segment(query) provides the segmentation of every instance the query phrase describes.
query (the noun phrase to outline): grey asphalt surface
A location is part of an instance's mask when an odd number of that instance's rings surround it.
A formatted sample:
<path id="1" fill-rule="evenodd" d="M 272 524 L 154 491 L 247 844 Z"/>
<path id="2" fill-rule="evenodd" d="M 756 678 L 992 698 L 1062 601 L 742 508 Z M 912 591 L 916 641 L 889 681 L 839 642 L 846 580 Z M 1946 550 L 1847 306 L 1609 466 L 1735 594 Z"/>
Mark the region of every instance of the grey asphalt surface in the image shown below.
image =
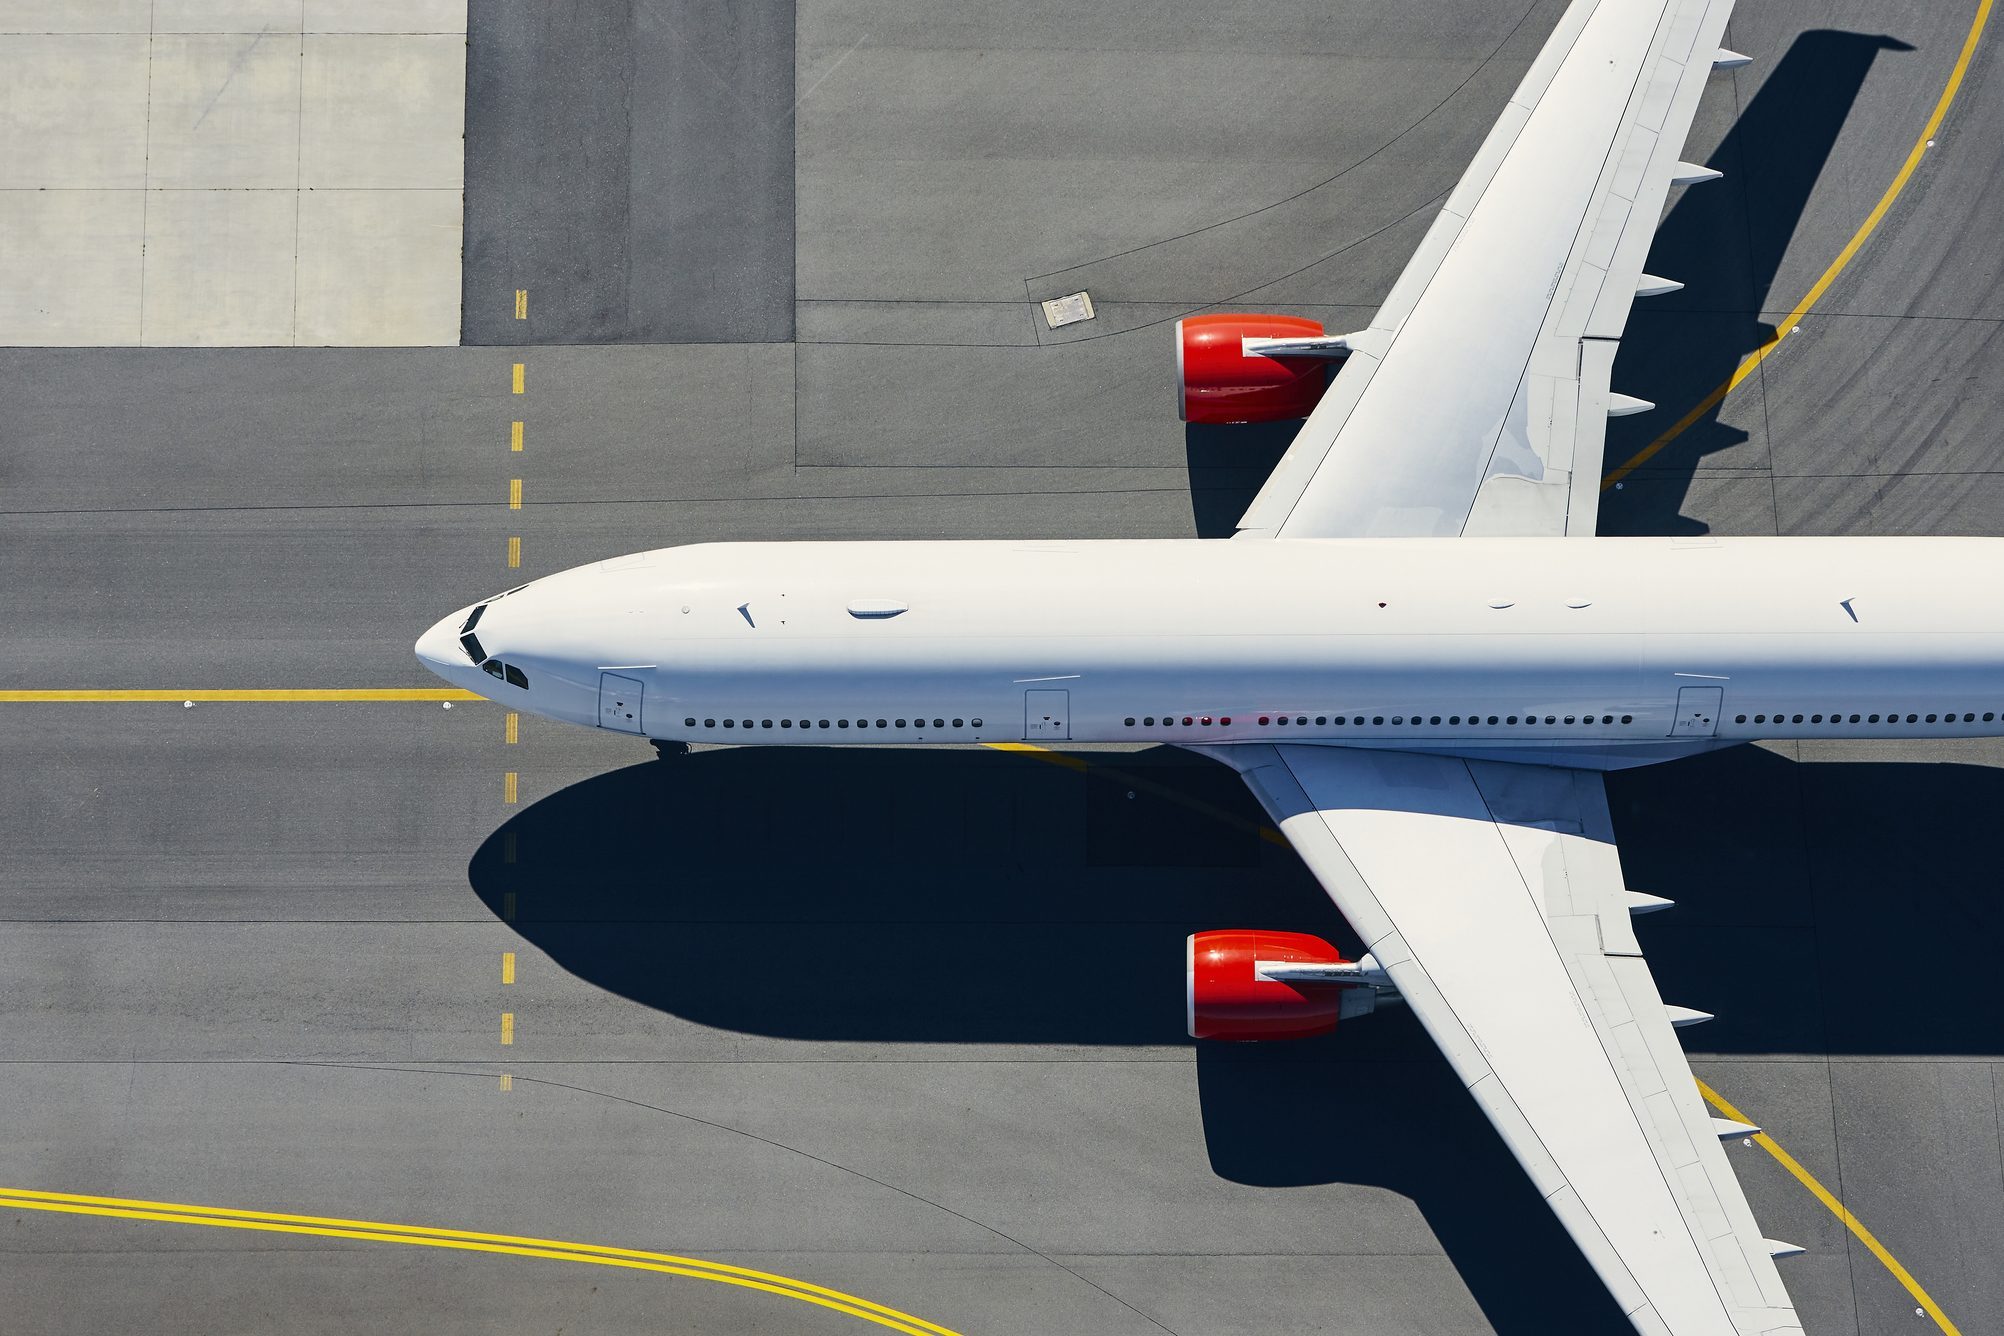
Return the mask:
<path id="1" fill-rule="evenodd" d="M 835 1286 L 965 1333 L 1624 1332 L 1627 1327 L 1414 1025 L 1391 1015 L 1302 1046 L 1195 1052 L 1180 1036 L 1180 937 L 1237 923 L 1343 932 L 1293 856 L 1249 834 L 1256 811 L 1220 770 L 1175 753 L 1097 754 L 1085 773 L 991 752 L 705 750 L 670 768 L 630 741 L 525 719 L 513 746 L 491 705 L 0 705 L 0 1185 L 547 1236 L 713 1258 Z M 1352 320 L 1379 301 L 1559 7 L 1276 5 L 1253 14 L 1009 3 L 937 14 L 859 0 L 797 15 L 792 342 L 748 342 L 400 351 L 0 352 L 0 687 L 427 686 L 408 645 L 437 614 L 530 576 L 634 548 L 715 538 L 1190 534 L 1228 528 L 1287 435 L 1185 432 L 1174 416 L 1165 320 L 1215 301 Z M 2004 1329 L 1996 837 L 2004 743 L 1752 748 L 1619 776 L 1609 786 L 1630 884 L 1679 902 L 1639 927 L 1666 997 L 1720 1017 L 1689 1036 L 1696 1069 L 1833 1189 L 1968 1333 Z M 1727 403 L 1603 500 L 1604 533 L 2004 533 L 1996 418 L 2004 87 L 1991 32 L 1915 181 L 1803 326 Z M 1638 308 L 1615 387 L 1665 405 L 1610 432 L 1617 463 L 1720 381 L 1835 257 L 1903 159 L 1957 56 L 1969 8 L 1793 3 L 1743 7 L 1728 40 L 1757 63 L 1716 79 L 1686 155 L 1729 176 L 1673 202 L 1650 267 L 1690 286 Z M 570 1263 L 0 1209 L 0 1325 L 11 1331 L 837 1332 L 856 1320 L 741 1288 Z M 1808 1247 L 1783 1273 L 1814 1336 L 1931 1329 L 1884 1267 L 1761 1150 L 1732 1148 L 1764 1230 Z M 532 271 L 468 259 L 468 336 L 528 286 L 538 343 L 651 337 L 599 279 L 532 248 Z M 561 155 L 502 195 L 469 188 L 468 244 L 556 227 L 582 187 Z M 601 99 L 603 74 L 586 60 L 546 60 L 515 117 Z M 1086 286 L 1101 319 L 1054 334 L 1029 302 Z M 706 167 L 659 161 L 648 189 Z"/>

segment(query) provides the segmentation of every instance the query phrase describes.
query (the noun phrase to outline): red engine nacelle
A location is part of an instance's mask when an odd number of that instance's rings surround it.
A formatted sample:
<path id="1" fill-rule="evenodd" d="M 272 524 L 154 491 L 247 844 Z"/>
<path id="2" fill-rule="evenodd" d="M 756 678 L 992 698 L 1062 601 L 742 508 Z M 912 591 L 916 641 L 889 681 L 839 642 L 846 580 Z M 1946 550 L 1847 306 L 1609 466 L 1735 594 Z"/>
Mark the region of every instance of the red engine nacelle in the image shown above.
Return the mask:
<path id="1" fill-rule="evenodd" d="M 1178 380 L 1181 418 L 1186 422 L 1204 424 L 1256 423 L 1304 418 L 1312 411 L 1328 384 L 1329 372 L 1326 359 L 1278 358 L 1244 352 L 1242 341 L 1247 338 L 1319 338 L 1325 331 L 1319 322 L 1292 316 L 1264 314 L 1209 314 L 1184 318 L 1176 322 Z"/>
<path id="2" fill-rule="evenodd" d="M 1266 930 L 1237 929 L 1200 932 L 1187 939 L 1186 1006 L 1189 1034 L 1197 1039 L 1272 1040 L 1307 1037 L 1328 1032 L 1337 1026 L 1345 986 L 1320 984 L 1297 985 L 1256 977 L 1255 961 L 1340 965 L 1346 960 L 1336 948 L 1314 935 Z"/>

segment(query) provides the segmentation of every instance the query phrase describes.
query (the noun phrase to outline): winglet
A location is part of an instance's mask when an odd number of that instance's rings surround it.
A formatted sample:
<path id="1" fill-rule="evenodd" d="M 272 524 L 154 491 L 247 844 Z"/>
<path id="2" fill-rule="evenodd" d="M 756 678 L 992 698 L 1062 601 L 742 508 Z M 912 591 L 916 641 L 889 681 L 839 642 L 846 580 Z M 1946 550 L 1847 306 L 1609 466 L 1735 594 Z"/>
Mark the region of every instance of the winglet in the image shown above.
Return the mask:
<path id="1" fill-rule="evenodd" d="M 1626 889 L 1623 893 L 1630 915 L 1637 915 L 1651 913 L 1672 907 L 1675 902 L 1667 898 Z"/>
<path id="2" fill-rule="evenodd" d="M 1722 47 L 1717 49 L 1712 65 L 1713 70 L 1741 68 L 1752 63 L 1752 57 Z"/>
<path id="3" fill-rule="evenodd" d="M 1771 1258 L 1778 1258 L 1802 1255 L 1807 1251 L 1803 1247 L 1782 1241 L 1770 1239 L 1762 1239 Z"/>
<path id="4" fill-rule="evenodd" d="M 1639 277 L 1634 294 L 1639 297 L 1647 297 L 1663 295 L 1683 289 L 1686 285 L 1679 281 L 1671 280 L 1648 274 L 1644 274 Z"/>
<path id="5" fill-rule="evenodd" d="M 1724 172 L 1715 169 L 1680 161 L 1673 170 L 1671 185 L 1687 185 L 1707 182 L 1723 178 Z"/>
<path id="6" fill-rule="evenodd" d="M 1721 1140 L 1753 1136 L 1762 1132 L 1761 1128 L 1747 1123 L 1725 1118 L 1714 1117 L 1710 1120 L 1715 1131 Z"/>
<path id="7" fill-rule="evenodd" d="M 1656 406 L 1653 402 L 1619 393 L 1610 393 L 1608 397 L 1607 415 L 1612 418 L 1631 415 L 1649 411 Z"/>
<path id="8" fill-rule="evenodd" d="M 1714 1014 L 1694 1009 L 1665 1004 L 1665 1012 L 1673 1027 L 1680 1028 L 1703 1023 L 1715 1018 Z"/>

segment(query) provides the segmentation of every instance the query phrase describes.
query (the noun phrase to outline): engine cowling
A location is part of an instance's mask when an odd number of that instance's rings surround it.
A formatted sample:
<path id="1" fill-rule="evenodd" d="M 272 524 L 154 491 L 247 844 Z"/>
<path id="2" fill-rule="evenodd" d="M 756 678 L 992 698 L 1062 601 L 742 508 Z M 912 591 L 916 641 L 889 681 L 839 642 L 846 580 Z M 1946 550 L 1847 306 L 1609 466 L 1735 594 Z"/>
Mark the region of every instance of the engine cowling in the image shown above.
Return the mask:
<path id="1" fill-rule="evenodd" d="M 1334 1030 L 1341 1014 L 1346 986 L 1325 984 L 1293 984 L 1257 977 L 1254 962 L 1281 962 L 1330 965 L 1347 963 L 1338 949 L 1311 934 L 1252 929 L 1202 931 L 1187 938 L 1186 1011 L 1189 1033 L 1193 1038 L 1227 1040 L 1274 1040 L 1308 1037 Z"/>
<path id="2" fill-rule="evenodd" d="M 1178 378 L 1181 420 L 1194 424 L 1258 423 L 1303 418 L 1314 409 L 1329 381 L 1329 364 L 1325 359 L 1297 357 L 1279 358 L 1247 353 L 1242 344 L 1246 338 L 1320 338 L 1325 330 L 1319 322 L 1287 315 L 1218 313 L 1187 317 L 1176 322 Z"/>

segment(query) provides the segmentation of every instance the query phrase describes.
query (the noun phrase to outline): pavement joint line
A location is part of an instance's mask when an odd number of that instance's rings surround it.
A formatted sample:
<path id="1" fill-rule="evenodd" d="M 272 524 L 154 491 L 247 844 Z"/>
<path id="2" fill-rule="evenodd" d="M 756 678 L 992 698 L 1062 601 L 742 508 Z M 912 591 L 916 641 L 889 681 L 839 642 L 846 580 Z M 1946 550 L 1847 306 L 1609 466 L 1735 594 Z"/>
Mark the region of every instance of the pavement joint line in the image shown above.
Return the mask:
<path id="1" fill-rule="evenodd" d="M 133 702 L 280 703 L 366 702 L 373 703 L 478 701 L 486 698 L 457 688 L 222 688 L 218 689 L 46 689 L 0 690 L 0 703 L 129 703 Z"/>
<path id="2" fill-rule="evenodd" d="M 960 1336 L 950 1329 L 855 1295 L 782 1275 L 686 1256 L 549 1239 L 379 1222 L 0 1187 L 0 1208 L 390 1243 L 601 1265 L 701 1279 L 761 1291 L 828 1309 L 912 1336 Z"/>
<path id="3" fill-rule="evenodd" d="M 1609 491 L 1714 409 L 1738 386 L 1747 379 L 1800 323 L 1859 252 L 1903 192 L 1935 138 L 1959 90 L 1990 15 L 1993 0 L 1980 0 L 1956 61 L 1928 120 L 1890 184 L 1839 254 L 1823 272 L 1794 309 L 1780 321 L 1768 339 L 1744 359 L 1731 375 L 1682 417 L 1602 479 L 1601 492 Z"/>
<path id="4" fill-rule="evenodd" d="M 1901 1285 L 1946 1336 L 1960 1336 L 1960 1331 L 1910 1273 L 1839 1199 L 1764 1131 L 1754 1133 L 1751 1139 L 1774 1158 L 1855 1235 Z M 1704 1098 L 1726 1117 L 1736 1122 L 1752 1124 L 1750 1119 L 1703 1080 L 1697 1079 L 1697 1086 Z"/>

